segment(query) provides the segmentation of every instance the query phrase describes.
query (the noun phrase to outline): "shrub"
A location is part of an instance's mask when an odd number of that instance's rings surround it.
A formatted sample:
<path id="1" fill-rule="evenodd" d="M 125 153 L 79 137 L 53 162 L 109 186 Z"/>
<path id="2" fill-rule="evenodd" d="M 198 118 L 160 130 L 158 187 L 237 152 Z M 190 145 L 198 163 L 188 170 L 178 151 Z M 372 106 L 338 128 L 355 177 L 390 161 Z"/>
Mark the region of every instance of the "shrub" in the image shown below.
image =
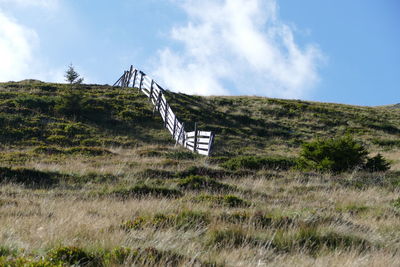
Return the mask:
<path id="1" fill-rule="evenodd" d="M 89 98 L 85 97 L 81 99 L 81 106 L 82 112 L 79 117 L 87 119 L 97 122 L 103 122 L 111 119 L 111 111 L 113 110 L 113 106 L 107 101 L 102 99 L 94 98 Z"/>
<path id="2" fill-rule="evenodd" d="M 304 170 L 316 170 L 326 172 L 332 172 L 337 173 L 351 170 L 358 167 L 362 169 L 373 170 L 387 170 L 389 164 L 379 155 L 370 159 L 367 157 L 368 152 L 364 146 L 350 137 L 349 135 L 345 137 L 323 140 L 318 140 L 303 144 L 301 153 L 297 163 L 298 168 Z"/>
<path id="3" fill-rule="evenodd" d="M 35 110 L 46 113 L 48 113 L 52 112 L 56 102 L 54 97 L 39 96 L 33 95 L 24 95 L 17 97 L 14 101 L 17 106 Z"/>
<path id="4" fill-rule="evenodd" d="M 57 264 L 58 263 L 65 263 L 70 265 L 85 266 L 91 265 L 92 266 L 96 266 L 96 257 L 85 251 L 80 248 L 72 246 L 68 246 L 70 247 L 60 247 L 52 250 L 48 252 L 47 257 L 50 261 Z"/>
<path id="5" fill-rule="evenodd" d="M 155 248 L 150 247 L 148 248 L 135 250 L 132 254 L 133 256 L 132 261 L 135 265 L 142 266 L 181 266 L 184 260 L 185 262 L 185 257 L 179 254 L 175 253 L 171 251 L 165 251 L 159 250 Z"/>
<path id="6" fill-rule="evenodd" d="M 121 228 L 128 231 L 131 230 L 138 230 L 143 228 L 148 221 L 145 217 L 139 216 L 132 220 L 129 220 L 125 222 L 121 225 Z"/>
<path id="7" fill-rule="evenodd" d="M 365 165 L 365 169 L 371 172 L 386 171 L 390 169 L 390 163 L 386 161 L 380 153 L 377 154 L 377 155 L 371 158 L 368 158 L 366 163 Z"/>
<path id="8" fill-rule="evenodd" d="M 61 154 L 65 152 L 63 150 L 53 146 L 40 146 L 33 149 L 33 152 L 39 154 L 43 154 L 41 153 L 53 155 L 54 154 Z"/>
<path id="9" fill-rule="evenodd" d="M 83 97 L 79 94 L 75 92 L 69 92 L 65 94 L 58 100 L 58 101 L 55 107 L 55 111 L 60 114 L 68 116 L 75 116 L 79 118 L 83 115 L 83 109 L 82 105 Z"/>
<path id="10" fill-rule="evenodd" d="M 114 263 L 122 265 L 123 264 L 131 257 L 132 259 L 133 253 L 134 252 L 132 249 L 124 247 L 118 247 L 116 248 L 115 248 L 105 256 L 106 260 L 105 260 L 107 265 Z"/>
<path id="11" fill-rule="evenodd" d="M 143 123 L 148 121 L 152 119 L 153 113 L 149 110 L 138 105 L 134 107 L 131 107 L 122 111 L 118 114 L 120 119 L 124 121 L 132 122 L 137 123 Z"/>
<path id="12" fill-rule="evenodd" d="M 10 247 L 2 246 L 0 244 L 0 257 L 13 255 L 15 256 L 17 251 L 14 249 L 8 248 Z"/>
<path id="13" fill-rule="evenodd" d="M 80 143 L 80 145 L 88 147 L 89 145 L 90 147 L 97 146 L 101 146 L 101 142 L 98 140 L 93 138 L 89 138 L 89 139 L 82 140 Z"/>
<path id="14" fill-rule="evenodd" d="M 396 208 L 400 209 L 400 197 L 398 198 L 392 202 L 392 205 Z"/>
<path id="15" fill-rule="evenodd" d="M 24 266 L 31 267 L 62 267 L 65 265 L 62 263 L 53 263 L 47 260 L 41 259 L 38 260 L 27 257 L 9 258 L 4 257 L 0 257 L 0 266 L 15 267 L 22 267 L 20 266 L 26 267 Z"/>
<path id="16" fill-rule="evenodd" d="M 48 137 L 47 136 L 47 141 L 52 144 L 55 144 L 63 146 L 70 145 L 72 144 L 71 139 L 63 135 L 52 135 Z"/>
<path id="17" fill-rule="evenodd" d="M 240 156 L 231 159 L 220 165 L 227 169 L 233 170 L 246 169 L 254 170 L 267 169 L 274 169 L 285 170 L 289 169 L 295 165 L 295 160 L 287 158 L 279 157 L 252 156 Z"/>
<path id="18" fill-rule="evenodd" d="M 48 187 L 57 183 L 58 181 L 57 177 L 60 174 L 51 172 L 45 172 L 29 169 L 18 169 L 20 168 L 13 169 L 6 167 L 0 167 L 0 182 L 8 182 L 20 184 L 31 187 L 37 187 L 37 186 L 41 187 L 43 186 Z"/>

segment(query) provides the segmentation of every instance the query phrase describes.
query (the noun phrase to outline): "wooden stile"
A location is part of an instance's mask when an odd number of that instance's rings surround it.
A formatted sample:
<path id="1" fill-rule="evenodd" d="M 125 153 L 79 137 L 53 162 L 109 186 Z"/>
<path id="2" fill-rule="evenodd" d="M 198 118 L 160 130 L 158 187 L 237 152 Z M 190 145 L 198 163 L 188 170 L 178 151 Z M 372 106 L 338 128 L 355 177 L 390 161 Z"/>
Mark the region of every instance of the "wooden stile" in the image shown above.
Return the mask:
<path id="1" fill-rule="evenodd" d="M 154 105 L 153 115 L 156 110 L 159 112 L 164 123 L 164 127 L 171 133 L 172 137 L 176 142 L 175 146 L 179 144 L 194 152 L 204 155 L 209 156 L 211 152 L 214 139 L 214 134 L 211 132 L 197 130 L 197 123 L 195 123 L 195 131 L 191 132 L 186 132 L 184 129 L 184 123 L 181 124 L 173 112 L 164 95 L 165 90 L 157 83 L 140 70 L 134 69 L 131 64 L 129 71 L 124 71 L 124 74 L 115 82 L 113 86 L 130 87 L 131 82 L 132 80 L 132 88 L 136 88 L 148 97 L 150 102 Z M 138 75 L 140 75 L 140 79 L 138 80 Z M 139 85 L 136 87 L 138 81 Z"/>

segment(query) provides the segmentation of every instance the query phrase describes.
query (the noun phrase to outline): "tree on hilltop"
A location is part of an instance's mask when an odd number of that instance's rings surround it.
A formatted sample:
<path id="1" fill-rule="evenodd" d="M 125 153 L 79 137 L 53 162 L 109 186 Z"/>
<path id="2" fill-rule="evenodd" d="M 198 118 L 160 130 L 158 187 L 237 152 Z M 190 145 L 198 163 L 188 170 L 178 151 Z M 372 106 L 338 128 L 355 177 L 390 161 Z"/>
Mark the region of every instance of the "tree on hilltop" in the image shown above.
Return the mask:
<path id="1" fill-rule="evenodd" d="M 67 71 L 66 72 L 64 77 L 66 78 L 65 80 L 71 84 L 81 84 L 83 82 L 84 78 L 80 77 L 80 76 L 75 70 L 72 64 L 70 64 Z"/>

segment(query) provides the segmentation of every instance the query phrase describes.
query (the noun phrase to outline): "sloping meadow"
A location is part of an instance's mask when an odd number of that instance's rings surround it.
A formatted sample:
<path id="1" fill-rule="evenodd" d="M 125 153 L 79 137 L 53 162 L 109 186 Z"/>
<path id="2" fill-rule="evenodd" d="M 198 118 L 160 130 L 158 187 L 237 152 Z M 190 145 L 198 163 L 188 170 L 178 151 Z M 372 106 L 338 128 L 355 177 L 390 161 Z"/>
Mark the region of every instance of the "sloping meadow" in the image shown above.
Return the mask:
<path id="1" fill-rule="evenodd" d="M 202 128 L 216 131 L 215 155 L 207 158 L 176 147 L 157 116 L 152 116 L 151 106 L 134 89 L 124 90 L 103 86 L 83 86 L 69 89 L 65 85 L 37 83 L 9 83 L 0 85 L 0 265 L 19 266 L 110 266 L 126 265 L 149 266 L 183 266 L 328 265 L 377 265 L 400 266 L 398 234 L 400 227 L 400 183 L 399 148 L 396 144 L 400 130 L 398 110 L 249 97 L 214 97 L 204 98 L 171 93 L 167 96 L 177 115 L 188 124 L 197 121 Z M 301 172 L 295 169 L 297 155 L 302 143 L 318 137 L 336 136 L 349 132 L 363 142 L 372 154 L 380 152 L 392 162 L 390 171 L 372 173 L 358 170 L 342 173 Z"/>

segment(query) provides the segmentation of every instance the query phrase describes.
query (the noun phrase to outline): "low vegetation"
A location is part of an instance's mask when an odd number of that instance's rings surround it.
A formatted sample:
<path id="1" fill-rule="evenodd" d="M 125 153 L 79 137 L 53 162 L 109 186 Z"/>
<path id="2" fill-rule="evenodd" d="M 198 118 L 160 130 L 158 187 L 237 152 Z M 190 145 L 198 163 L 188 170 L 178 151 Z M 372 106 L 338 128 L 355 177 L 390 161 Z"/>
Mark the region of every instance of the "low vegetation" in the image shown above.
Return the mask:
<path id="1" fill-rule="evenodd" d="M 168 92 L 167 96 L 176 114 L 190 129 L 197 120 L 199 128 L 216 131 L 215 152 L 209 159 L 177 147 L 158 116 L 153 116 L 152 107 L 146 98 L 135 90 L 83 84 L 65 85 L 26 81 L 0 84 L 0 266 L 306 266 L 322 265 L 343 266 L 399 266 L 400 166 L 400 115 L 399 110 L 382 107 L 364 107 L 256 97 L 200 97 Z"/>
<path id="2" fill-rule="evenodd" d="M 388 162 L 379 154 L 371 158 L 367 157 L 369 153 L 363 145 L 353 139 L 349 136 L 323 140 L 318 140 L 303 144 L 298 163 L 298 168 L 305 170 L 310 169 L 312 170 L 333 172 L 335 173 L 354 170 L 355 168 L 364 169 L 372 172 L 377 171 L 387 171 L 390 167 L 390 163 Z"/>

